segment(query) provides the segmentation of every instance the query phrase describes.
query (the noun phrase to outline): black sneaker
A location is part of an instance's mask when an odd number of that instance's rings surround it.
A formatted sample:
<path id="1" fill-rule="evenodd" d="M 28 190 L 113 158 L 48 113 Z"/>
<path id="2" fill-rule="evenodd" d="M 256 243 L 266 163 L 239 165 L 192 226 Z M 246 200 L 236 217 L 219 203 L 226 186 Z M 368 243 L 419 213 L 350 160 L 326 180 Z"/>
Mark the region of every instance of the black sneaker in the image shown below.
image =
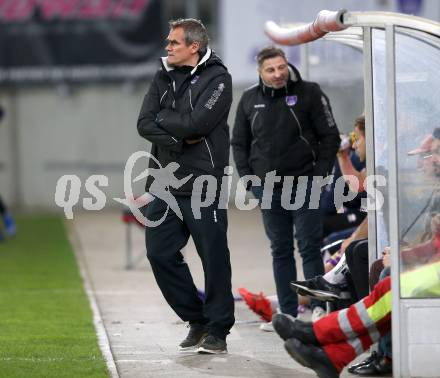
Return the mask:
<path id="1" fill-rule="evenodd" d="M 317 276 L 314 278 L 309 280 L 303 281 L 294 281 L 290 282 L 291 288 L 300 295 L 307 296 L 321 300 L 326 301 L 333 301 L 341 299 L 341 293 L 342 289 L 340 286 L 332 284 L 327 281 L 321 276 Z"/>
<path id="2" fill-rule="evenodd" d="M 197 350 L 198 353 L 205 354 L 220 354 L 227 353 L 227 346 L 226 341 L 219 338 L 213 335 L 209 335 L 204 338 L 204 339 L 200 345 Z"/>
<path id="3" fill-rule="evenodd" d="M 304 322 L 291 316 L 287 314 L 275 314 L 272 319 L 272 323 L 275 330 L 280 337 L 285 341 L 291 338 L 297 338 L 305 344 L 312 344 L 317 346 L 321 346 L 315 335 L 313 328 L 313 324 L 308 322 Z"/>
<path id="4" fill-rule="evenodd" d="M 186 351 L 195 350 L 199 346 L 203 339 L 207 336 L 208 332 L 206 325 L 199 324 L 191 324 L 187 326 L 190 328 L 188 335 L 179 345 L 179 351 Z"/>
<path id="5" fill-rule="evenodd" d="M 321 378 L 339 378 L 339 373 L 331 362 L 323 349 L 314 345 L 309 344 L 309 345 L 304 344 L 300 341 L 294 338 L 291 338 L 286 341 L 284 345 L 286 350 L 292 358 L 296 360 L 300 364 L 313 370 Z"/>

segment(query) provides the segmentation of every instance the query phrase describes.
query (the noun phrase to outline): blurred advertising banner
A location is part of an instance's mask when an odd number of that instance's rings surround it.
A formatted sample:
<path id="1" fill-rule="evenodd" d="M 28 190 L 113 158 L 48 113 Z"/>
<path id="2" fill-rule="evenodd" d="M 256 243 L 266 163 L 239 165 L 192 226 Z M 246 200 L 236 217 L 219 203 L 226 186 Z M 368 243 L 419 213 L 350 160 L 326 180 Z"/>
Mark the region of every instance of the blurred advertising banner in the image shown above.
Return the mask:
<path id="1" fill-rule="evenodd" d="M 160 0 L 0 0 L 0 83 L 41 83 L 65 81 L 91 81 L 126 80 L 144 77 L 151 73 L 157 65 L 154 59 L 160 55 L 165 37 L 164 22 L 162 22 L 162 6 Z"/>

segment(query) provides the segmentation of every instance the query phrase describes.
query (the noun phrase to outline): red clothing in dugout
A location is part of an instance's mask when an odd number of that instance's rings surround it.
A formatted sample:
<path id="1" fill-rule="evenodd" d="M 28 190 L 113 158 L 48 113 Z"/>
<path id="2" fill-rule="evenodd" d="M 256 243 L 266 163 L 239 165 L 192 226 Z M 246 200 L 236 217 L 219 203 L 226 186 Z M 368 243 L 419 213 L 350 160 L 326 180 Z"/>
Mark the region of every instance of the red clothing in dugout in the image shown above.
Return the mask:
<path id="1" fill-rule="evenodd" d="M 368 296 L 346 309 L 331 313 L 327 316 L 314 323 L 313 328 L 316 336 L 330 360 L 339 372 L 358 355 L 362 353 L 381 337 L 391 331 L 391 281 L 390 277 L 386 277 L 385 279 L 379 282 Z"/>

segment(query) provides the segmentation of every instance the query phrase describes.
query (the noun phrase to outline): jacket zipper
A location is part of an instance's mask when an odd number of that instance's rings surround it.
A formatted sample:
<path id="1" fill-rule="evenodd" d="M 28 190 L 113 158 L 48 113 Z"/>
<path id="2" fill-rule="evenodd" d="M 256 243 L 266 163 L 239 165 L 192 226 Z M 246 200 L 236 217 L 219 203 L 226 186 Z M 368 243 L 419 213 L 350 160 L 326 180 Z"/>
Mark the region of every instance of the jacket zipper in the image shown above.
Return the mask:
<path id="1" fill-rule="evenodd" d="M 163 99 L 167 93 L 168 91 L 167 89 L 163 94 L 160 99 L 160 103 L 158 104 L 161 104 Z"/>
<path id="2" fill-rule="evenodd" d="M 205 137 L 204 141 L 208 151 L 210 157 L 211 163 L 213 168 L 215 168 L 215 166 L 213 160 L 212 154 L 208 143 L 206 138 Z"/>
<path id="3" fill-rule="evenodd" d="M 311 145 L 307 139 L 302 135 L 302 128 L 300 123 L 295 113 L 292 109 L 293 108 L 289 107 L 290 112 L 291 112 L 295 119 L 298 125 L 299 130 L 300 134 L 300 139 L 301 139 L 310 147 L 312 154 L 314 162 L 316 162 L 316 155 Z"/>
<path id="4" fill-rule="evenodd" d="M 257 117 L 259 113 L 259 111 L 256 111 L 256 112 L 253 117 L 251 123 L 251 130 L 252 136 L 255 136 L 254 129 L 254 124 Z"/>
<path id="5" fill-rule="evenodd" d="M 194 109 L 192 103 L 192 99 L 191 88 L 189 88 L 189 96 L 190 106 L 193 111 Z"/>
<path id="6" fill-rule="evenodd" d="M 172 83 L 173 87 L 173 94 L 174 100 L 173 98 L 172 108 L 175 109 L 175 103 L 176 89 L 175 82 L 174 79 Z"/>

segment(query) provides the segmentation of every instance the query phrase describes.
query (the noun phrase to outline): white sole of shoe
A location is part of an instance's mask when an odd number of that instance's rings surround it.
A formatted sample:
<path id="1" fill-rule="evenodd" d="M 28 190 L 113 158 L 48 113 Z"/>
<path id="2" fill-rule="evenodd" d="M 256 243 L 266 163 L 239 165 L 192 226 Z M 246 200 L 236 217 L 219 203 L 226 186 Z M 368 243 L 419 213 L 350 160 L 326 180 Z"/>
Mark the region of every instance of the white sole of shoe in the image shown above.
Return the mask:
<path id="1" fill-rule="evenodd" d="M 197 350 L 198 353 L 203 354 L 226 354 L 227 352 L 227 350 L 214 350 L 206 349 L 202 347 L 199 347 Z"/>
<path id="2" fill-rule="evenodd" d="M 184 353 L 197 352 L 198 346 L 194 346 L 190 347 L 186 347 L 186 348 L 179 347 L 179 352 Z"/>
<path id="3" fill-rule="evenodd" d="M 325 301 L 334 301 L 340 299 L 341 299 L 341 297 L 335 294 L 329 292 L 318 290 L 310 289 L 305 286 L 300 285 L 296 284 L 291 284 L 297 289 L 297 293 L 304 296 L 307 296 L 311 297 Z"/>
<path id="4" fill-rule="evenodd" d="M 268 325 L 268 323 L 264 323 L 260 325 L 259 329 L 264 332 L 275 332 L 275 331 L 272 325 Z"/>

